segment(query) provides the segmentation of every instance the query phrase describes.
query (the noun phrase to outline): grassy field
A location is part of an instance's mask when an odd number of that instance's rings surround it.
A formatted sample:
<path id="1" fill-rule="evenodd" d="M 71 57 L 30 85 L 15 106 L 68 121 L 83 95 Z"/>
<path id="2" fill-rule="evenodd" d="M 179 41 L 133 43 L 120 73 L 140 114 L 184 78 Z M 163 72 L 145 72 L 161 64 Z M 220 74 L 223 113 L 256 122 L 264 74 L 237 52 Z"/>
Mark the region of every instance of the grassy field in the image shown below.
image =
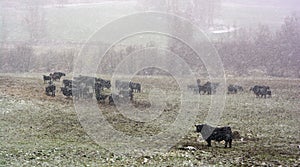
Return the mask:
<path id="1" fill-rule="evenodd" d="M 213 147 L 209 148 L 199 135 L 195 133 L 192 126 L 187 135 L 183 138 L 167 152 L 163 152 L 152 155 L 145 155 L 138 157 L 115 154 L 96 144 L 86 132 L 79 121 L 71 99 L 67 99 L 58 91 L 56 97 L 49 97 L 44 94 L 44 85 L 40 74 L 32 75 L 0 74 L 0 166 L 37 166 L 41 165 L 50 166 L 139 166 L 199 166 L 204 165 L 237 166 L 249 166 L 253 165 L 264 166 L 274 165 L 291 166 L 300 166 L 300 161 L 299 157 L 300 151 L 297 147 L 300 143 L 300 101 L 300 80 L 271 78 L 266 79 L 248 78 L 228 79 L 226 83 L 233 83 L 240 84 L 245 88 L 245 92 L 234 95 L 227 95 L 225 106 L 219 125 L 230 125 L 234 131 L 238 131 L 242 138 L 234 140 L 232 149 L 224 149 L 222 143 L 213 143 Z M 99 108 L 104 112 L 108 121 L 118 130 L 132 136 L 145 135 L 154 135 L 159 132 L 159 125 L 143 123 L 143 122 L 136 123 L 118 113 L 117 108 L 113 106 L 100 104 Z M 168 83 L 174 83 L 172 78 L 162 77 L 138 78 L 144 85 L 150 84 L 171 92 L 175 92 L 179 89 L 175 84 L 168 87 Z M 192 95 L 196 98 L 187 99 L 194 102 L 200 99 L 201 105 L 196 110 L 198 111 L 195 123 L 203 123 L 208 112 L 211 97 L 206 95 L 199 97 Z M 270 86 L 273 94 L 273 98 L 261 99 L 256 97 L 247 90 L 255 84 L 266 84 Z M 143 86 L 143 93 L 135 94 L 134 106 L 144 111 L 152 105 L 147 98 L 152 87 Z M 180 103 L 176 97 L 169 99 L 168 104 L 162 114 L 171 121 L 180 107 Z M 197 150 L 183 150 L 184 146 L 193 146 Z M 57 87 L 62 83 L 56 82 Z"/>

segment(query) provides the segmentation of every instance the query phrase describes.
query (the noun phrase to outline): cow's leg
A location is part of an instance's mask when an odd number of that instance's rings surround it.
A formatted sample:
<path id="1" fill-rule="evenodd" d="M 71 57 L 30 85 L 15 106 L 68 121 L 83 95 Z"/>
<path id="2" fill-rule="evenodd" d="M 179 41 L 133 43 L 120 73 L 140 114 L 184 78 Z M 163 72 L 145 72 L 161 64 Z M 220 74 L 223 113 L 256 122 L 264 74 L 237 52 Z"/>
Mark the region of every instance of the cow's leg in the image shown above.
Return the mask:
<path id="1" fill-rule="evenodd" d="M 225 144 L 224 148 L 227 148 L 228 142 L 228 140 L 225 140 Z"/>
<path id="2" fill-rule="evenodd" d="M 46 86 L 45 93 L 48 97 L 48 88 Z"/>
<path id="3" fill-rule="evenodd" d="M 208 145 L 206 146 L 211 147 L 211 140 L 209 139 L 206 140 L 208 144 Z"/>
<path id="4" fill-rule="evenodd" d="M 232 146 L 232 139 L 230 139 L 229 142 L 229 148 L 233 147 Z"/>
<path id="5" fill-rule="evenodd" d="M 210 95 L 212 94 L 212 90 L 210 88 L 208 91 L 209 96 Z"/>
<path id="6" fill-rule="evenodd" d="M 110 105 L 114 103 L 112 96 L 109 96 L 109 103 Z"/>

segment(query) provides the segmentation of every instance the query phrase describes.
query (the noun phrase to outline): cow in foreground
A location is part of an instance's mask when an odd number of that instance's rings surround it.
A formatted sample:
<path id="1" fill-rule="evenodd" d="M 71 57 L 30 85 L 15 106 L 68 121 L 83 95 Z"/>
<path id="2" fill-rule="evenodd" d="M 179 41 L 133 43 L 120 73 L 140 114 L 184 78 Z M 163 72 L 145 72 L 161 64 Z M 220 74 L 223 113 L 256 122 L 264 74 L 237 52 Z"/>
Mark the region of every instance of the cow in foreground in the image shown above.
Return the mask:
<path id="1" fill-rule="evenodd" d="M 225 147 L 226 149 L 229 143 L 229 147 L 230 149 L 232 145 L 233 135 L 230 127 L 226 126 L 227 127 L 213 127 L 209 125 L 205 124 L 201 124 L 199 125 L 195 125 L 196 129 L 196 133 L 197 132 L 201 133 L 202 137 L 205 139 L 208 144 L 208 147 L 211 147 L 211 141 L 214 140 L 219 142 L 224 140 L 225 142 Z"/>

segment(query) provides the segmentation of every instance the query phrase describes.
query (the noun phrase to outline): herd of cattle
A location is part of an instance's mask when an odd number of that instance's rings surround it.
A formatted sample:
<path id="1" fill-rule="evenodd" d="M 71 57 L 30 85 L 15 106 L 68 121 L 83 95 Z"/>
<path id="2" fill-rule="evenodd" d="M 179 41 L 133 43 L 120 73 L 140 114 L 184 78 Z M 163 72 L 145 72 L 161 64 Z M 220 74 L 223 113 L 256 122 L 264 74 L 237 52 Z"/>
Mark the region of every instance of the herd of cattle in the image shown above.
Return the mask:
<path id="1" fill-rule="evenodd" d="M 205 95 L 206 94 L 208 95 L 215 94 L 220 83 L 213 83 L 209 82 L 209 81 L 202 85 L 201 86 L 200 81 L 198 78 L 197 83 L 198 84 L 192 85 L 188 85 L 187 88 L 195 93 L 195 94 L 198 93 L 201 95 Z M 250 88 L 250 91 L 253 91 L 256 96 L 258 97 L 262 97 L 266 98 L 267 96 L 270 97 L 271 97 L 272 94 L 269 86 L 259 85 L 255 85 L 255 86 Z M 227 93 L 230 94 L 237 94 L 238 92 L 242 92 L 244 91 L 243 86 L 230 84 L 227 88 Z"/>
<path id="2" fill-rule="evenodd" d="M 127 81 L 116 80 L 115 87 L 119 92 L 109 94 L 105 93 L 105 89 L 110 89 L 112 86 L 110 80 L 86 76 L 79 76 L 73 78 L 73 80 L 64 79 L 62 82 L 63 86 L 60 90 L 64 96 L 69 97 L 73 97 L 76 99 L 82 98 L 85 99 L 89 99 L 93 98 L 94 94 L 96 99 L 99 103 L 104 103 L 107 98 L 110 105 L 111 104 L 115 104 L 116 100 L 118 101 L 122 100 L 122 102 L 127 101 L 133 101 L 133 93 L 141 93 L 141 84 Z M 225 140 L 225 148 L 229 146 L 230 149 L 232 145 L 232 141 L 235 136 L 232 132 L 230 127 L 212 127 L 206 124 L 202 124 L 200 125 L 196 125 L 196 132 L 199 132 L 206 141 L 209 147 L 212 140 L 220 141 Z M 215 83 L 207 82 L 201 86 L 199 78 L 196 85 L 188 85 L 187 88 L 195 93 L 199 93 L 201 95 L 207 94 L 208 95 L 215 94 L 220 83 Z M 44 83 L 49 82 L 45 89 L 46 95 L 51 96 L 55 96 L 56 87 L 53 81 L 60 81 L 61 77 L 66 76 L 65 73 L 59 72 L 52 73 L 48 76 L 43 76 Z M 256 85 L 250 88 L 250 91 L 253 91 L 256 97 L 271 97 L 271 91 L 269 86 L 262 86 Z M 227 87 L 227 94 L 236 94 L 244 91 L 243 87 L 238 85 L 232 85 L 232 84 Z"/>
<path id="3" fill-rule="evenodd" d="M 94 94 L 97 101 L 103 103 L 104 103 L 107 98 L 110 104 L 114 104 L 114 100 L 133 100 L 134 93 L 141 93 L 141 84 L 127 81 L 116 80 L 115 85 L 116 90 L 118 90 L 118 93 L 113 93 L 109 94 L 105 93 L 105 89 L 110 89 L 112 86 L 111 81 L 99 78 L 87 76 L 80 76 L 72 78 L 73 80 L 64 79 L 62 82 L 64 86 L 59 89 L 65 97 L 73 97 L 76 99 L 84 98 L 82 99 L 89 99 L 93 98 Z M 199 93 L 201 95 L 208 95 L 215 94 L 220 84 L 218 83 L 207 82 L 201 86 L 199 78 L 196 85 L 188 85 L 187 88 L 195 93 Z M 63 76 L 66 76 L 66 74 L 61 72 L 53 72 L 49 76 L 43 75 L 44 84 L 48 82 L 48 87 L 47 85 L 45 89 L 46 95 L 51 96 L 55 96 L 56 87 L 53 81 L 60 81 Z M 256 85 L 250 88 L 250 92 L 252 90 L 257 97 L 271 97 L 271 91 L 269 86 L 262 86 Z M 244 90 L 242 86 L 230 84 L 227 88 L 227 94 L 236 94 L 239 92 L 243 92 Z"/>
<path id="4" fill-rule="evenodd" d="M 119 93 L 113 93 L 109 94 L 105 93 L 105 89 L 110 89 L 112 85 L 110 80 L 105 80 L 105 79 L 87 76 L 80 76 L 72 78 L 74 80 L 63 79 L 62 84 L 64 85 L 60 89 L 63 95 L 67 97 L 73 97 L 76 99 L 89 99 L 93 98 L 94 94 L 97 101 L 103 104 L 107 98 L 109 103 L 110 104 L 114 104 L 115 101 L 133 101 L 134 92 L 139 94 L 141 91 L 141 84 L 132 82 L 116 80 L 115 86 Z M 44 75 L 43 77 L 44 83 L 49 82 L 45 89 L 46 95 L 51 96 L 55 96 L 56 87 L 53 81 L 60 81 L 62 76 L 66 76 L 65 73 L 59 72 L 52 73 L 48 76 Z"/>

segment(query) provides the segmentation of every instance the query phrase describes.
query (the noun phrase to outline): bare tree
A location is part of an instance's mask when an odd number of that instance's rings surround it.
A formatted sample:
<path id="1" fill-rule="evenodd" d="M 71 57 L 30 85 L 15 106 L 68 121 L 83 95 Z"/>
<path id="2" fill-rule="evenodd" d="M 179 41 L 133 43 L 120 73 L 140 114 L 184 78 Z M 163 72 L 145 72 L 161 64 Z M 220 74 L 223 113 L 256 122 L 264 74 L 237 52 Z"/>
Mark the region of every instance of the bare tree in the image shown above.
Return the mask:
<path id="1" fill-rule="evenodd" d="M 25 44 L 24 44 L 17 46 L 10 50 L 9 54 L 6 58 L 6 65 L 10 73 L 11 72 L 28 72 L 33 69 L 34 63 L 35 65 L 34 58 L 34 53 L 32 47 L 29 46 Z"/>
<path id="2" fill-rule="evenodd" d="M 290 75 L 300 77 L 300 65 L 299 67 L 300 61 L 300 54 L 299 56 L 300 50 L 299 48 L 300 44 L 300 18 L 298 15 L 294 14 L 292 16 L 286 17 L 280 31 L 277 33 L 276 40 L 277 46 L 276 53 L 277 57 L 276 58 L 280 63 L 280 65 L 278 71 L 279 71 L 284 75 Z M 286 71 L 281 71 L 284 70 Z"/>

